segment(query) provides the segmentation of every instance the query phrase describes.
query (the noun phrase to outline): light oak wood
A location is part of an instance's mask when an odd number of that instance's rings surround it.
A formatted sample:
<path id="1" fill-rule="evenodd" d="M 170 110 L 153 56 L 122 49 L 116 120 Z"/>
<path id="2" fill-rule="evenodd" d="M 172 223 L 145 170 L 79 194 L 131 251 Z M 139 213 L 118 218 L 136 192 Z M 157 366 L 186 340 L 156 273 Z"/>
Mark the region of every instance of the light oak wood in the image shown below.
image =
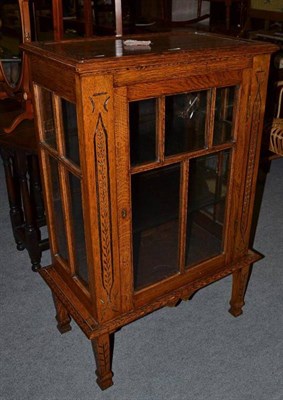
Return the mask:
<path id="1" fill-rule="evenodd" d="M 187 300 L 199 289 L 228 275 L 233 274 L 233 286 L 230 312 L 235 316 L 241 315 L 250 266 L 262 257 L 250 248 L 250 233 L 270 55 L 277 48 L 270 44 L 245 41 L 206 34 L 178 33 L 172 34 L 150 35 L 151 48 L 130 50 L 123 48 L 123 55 L 116 53 L 116 40 L 107 38 L 61 43 L 31 44 L 23 46 L 29 57 L 35 97 L 36 115 L 52 253 L 52 264 L 39 272 L 59 302 L 63 327 L 69 314 L 92 342 L 97 365 L 98 384 L 103 390 L 112 385 L 111 359 L 112 351 L 110 336 L 119 328 L 164 306 L 174 306 L 181 300 Z M 166 246 L 175 245 L 177 270 L 166 275 L 161 267 L 161 276 L 139 285 L 136 280 L 138 274 L 134 240 L 135 234 L 135 196 L 133 182 L 141 177 L 155 177 L 167 170 L 180 170 L 177 217 L 174 213 L 173 225 L 178 220 L 175 243 L 169 240 Z M 185 99 L 187 94 L 198 96 L 201 91 L 207 92 L 203 121 L 205 125 L 203 145 L 168 154 L 168 98 Z M 131 102 L 145 101 L 155 97 L 154 147 L 155 157 L 143 162 L 133 163 L 133 143 L 138 135 L 140 115 L 134 115 L 135 127 L 131 126 Z M 212 182 L 214 202 L 193 210 L 190 192 L 194 192 L 194 169 L 198 162 L 209 159 L 215 164 L 214 168 L 207 166 L 205 184 L 209 185 L 210 173 L 214 170 Z M 76 165 L 66 153 L 68 139 L 64 135 L 66 120 L 60 103 L 62 98 L 76 105 L 78 144 L 80 163 Z M 204 230 L 221 242 L 217 251 L 205 256 L 207 240 L 198 240 L 201 257 L 190 264 L 187 260 L 188 246 L 193 226 L 191 214 Z M 54 182 L 49 163 L 50 156 L 58 166 L 60 179 L 60 195 L 69 257 L 65 259 L 60 255 L 59 234 L 53 203 L 59 200 L 51 190 Z M 47 88 L 53 93 L 53 116 L 58 146 L 48 143 L 42 99 Z M 66 178 L 70 173 L 80 180 L 83 195 L 74 202 L 82 205 L 82 218 L 75 227 L 76 219 L 72 213 L 73 193 Z M 235 93 L 232 104 L 231 131 L 226 140 L 224 127 L 219 135 L 219 141 L 215 141 L 216 112 L 220 121 L 229 119 L 228 110 L 232 102 L 225 87 L 233 87 Z M 75 238 L 79 228 L 83 229 L 85 240 L 85 271 L 78 261 L 78 243 Z M 138 235 L 157 235 L 159 224 L 140 229 Z M 172 225 L 172 216 L 161 225 L 166 233 Z M 201 124 L 196 124 L 194 134 L 198 135 Z M 141 191 L 140 196 L 146 202 L 147 197 Z M 152 186 L 161 184 L 157 178 Z M 225 175 L 225 161 L 229 172 Z M 50 69 L 55 73 L 50 80 Z M 82 280 L 82 271 L 88 277 Z M 222 190 L 227 193 L 222 200 Z M 69 137 L 74 134 L 67 130 Z"/>

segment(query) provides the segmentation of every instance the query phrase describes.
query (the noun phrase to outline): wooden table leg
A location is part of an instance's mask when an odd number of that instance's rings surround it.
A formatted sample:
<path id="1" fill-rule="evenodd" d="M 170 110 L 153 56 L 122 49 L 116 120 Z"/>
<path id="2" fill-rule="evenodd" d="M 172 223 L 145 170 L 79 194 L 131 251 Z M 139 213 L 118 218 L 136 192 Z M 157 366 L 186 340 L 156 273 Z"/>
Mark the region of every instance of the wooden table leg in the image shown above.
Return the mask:
<path id="1" fill-rule="evenodd" d="M 110 335 L 108 334 L 104 334 L 91 341 L 96 363 L 97 368 L 96 373 L 97 377 L 97 383 L 102 390 L 104 390 L 113 385 L 113 381 L 112 380 L 113 374 L 111 370 L 112 358 L 113 343 L 114 339 L 114 334 Z"/>
<path id="2" fill-rule="evenodd" d="M 252 266 L 248 265 L 238 270 L 233 273 L 233 279 L 232 294 L 230 302 L 230 307 L 229 311 L 234 317 L 238 317 L 239 316 L 243 313 L 242 308 L 245 304 L 244 299 L 245 294 L 249 278 L 250 277 L 251 267 Z"/>
<path id="3" fill-rule="evenodd" d="M 40 233 L 39 229 L 36 224 L 36 217 L 31 202 L 30 193 L 27 178 L 28 171 L 26 154 L 21 152 L 16 152 L 16 166 L 17 172 L 19 179 L 21 191 L 24 214 L 24 218 L 25 222 L 24 231 L 26 250 L 27 248 L 32 264 L 32 268 L 35 272 L 40 267 L 41 255 L 41 250 L 39 246 L 40 238 Z"/>
<path id="4" fill-rule="evenodd" d="M 32 198 L 35 207 L 36 215 L 36 220 L 41 221 L 46 218 L 45 217 L 45 210 L 43 202 L 43 198 L 42 193 L 40 176 L 38 160 L 38 156 L 36 155 L 30 155 L 29 160 L 29 165 L 30 187 L 30 194 Z"/>
<path id="5" fill-rule="evenodd" d="M 23 217 L 23 211 L 21 205 L 21 197 L 20 193 L 16 180 L 15 174 L 14 157 L 10 153 L 3 148 L 0 153 L 2 158 L 4 167 L 8 199 L 10 211 L 10 218 L 14 237 L 18 250 L 25 250 L 25 245 L 19 235 L 17 229 L 22 226 L 24 222 Z"/>
<path id="6" fill-rule="evenodd" d="M 71 330 L 72 328 L 70 324 L 71 320 L 71 318 L 67 310 L 63 304 L 53 292 L 52 293 L 53 301 L 55 306 L 56 312 L 56 317 L 55 317 L 58 323 L 57 328 L 61 334 L 63 334 Z"/>

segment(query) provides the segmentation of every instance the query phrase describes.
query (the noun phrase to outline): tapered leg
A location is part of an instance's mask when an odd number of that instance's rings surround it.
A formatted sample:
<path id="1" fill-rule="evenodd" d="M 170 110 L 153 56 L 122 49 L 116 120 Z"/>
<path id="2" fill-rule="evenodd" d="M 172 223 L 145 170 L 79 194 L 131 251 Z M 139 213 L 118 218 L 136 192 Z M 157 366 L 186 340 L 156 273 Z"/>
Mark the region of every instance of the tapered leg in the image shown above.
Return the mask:
<path id="1" fill-rule="evenodd" d="M 230 302 L 230 306 L 229 312 L 235 317 L 237 317 L 243 313 L 242 308 L 245 305 L 244 298 L 248 282 L 250 276 L 251 266 L 249 265 L 238 270 L 233 273 L 233 279 L 232 294 Z"/>
<path id="2" fill-rule="evenodd" d="M 113 374 L 111 370 L 112 356 L 112 350 L 114 338 L 114 335 L 104 334 L 91 341 L 96 363 L 97 368 L 96 373 L 97 377 L 97 383 L 102 390 L 104 390 L 113 385 L 113 381 L 112 380 Z"/>
<path id="3" fill-rule="evenodd" d="M 70 324 L 71 320 L 70 315 L 69 315 L 67 310 L 65 307 L 55 294 L 52 292 L 53 299 L 56 311 L 56 319 L 58 323 L 57 328 L 61 334 L 65 333 L 71 330 L 72 329 Z"/>

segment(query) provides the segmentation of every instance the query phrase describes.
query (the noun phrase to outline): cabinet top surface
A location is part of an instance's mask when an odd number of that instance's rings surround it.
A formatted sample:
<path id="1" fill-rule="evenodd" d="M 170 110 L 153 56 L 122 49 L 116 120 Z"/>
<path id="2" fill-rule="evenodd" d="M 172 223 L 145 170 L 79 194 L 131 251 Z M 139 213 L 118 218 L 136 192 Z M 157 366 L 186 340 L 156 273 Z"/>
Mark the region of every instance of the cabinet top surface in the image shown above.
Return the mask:
<path id="1" fill-rule="evenodd" d="M 47 42 L 29 43 L 22 46 L 25 51 L 30 52 L 71 65 L 97 64 L 101 66 L 105 63 L 114 62 L 116 66 L 123 65 L 135 60 L 139 62 L 152 60 L 161 61 L 163 57 L 177 59 L 181 56 L 186 58 L 201 54 L 203 58 L 214 57 L 217 53 L 218 56 L 231 54 L 239 56 L 270 53 L 276 50 L 276 46 L 269 43 L 259 42 L 228 37 L 213 34 L 197 32 L 175 32 L 177 33 L 153 34 L 149 35 L 135 36 L 124 38 L 107 37 L 58 42 Z M 131 47 L 125 44 L 125 39 L 134 39 L 140 41 L 150 41 L 151 45 L 145 46 L 138 45 Z"/>

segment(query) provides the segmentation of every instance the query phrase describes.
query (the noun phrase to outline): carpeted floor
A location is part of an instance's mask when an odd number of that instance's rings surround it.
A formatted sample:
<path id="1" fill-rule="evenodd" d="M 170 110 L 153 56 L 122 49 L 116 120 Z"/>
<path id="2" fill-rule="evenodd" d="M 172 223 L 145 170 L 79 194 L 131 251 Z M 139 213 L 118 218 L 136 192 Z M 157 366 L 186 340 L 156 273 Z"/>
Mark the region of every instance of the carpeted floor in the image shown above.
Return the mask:
<path id="1" fill-rule="evenodd" d="M 283 400 L 283 171 L 283 158 L 272 162 L 271 170 L 267 178 L 255 241 L 255 248 L 266 256 L 255 266 L 247 292 L 244 314 L 238 318 L 234 318 L 227 312 L 231 286 L 231 277 L 227 278 L 199 291 L 190 302 L 182 302 L 177 308 L 165 308 L 127 326 L 116 333 L 113 364 L 114 385 L 103 393 L 95 383 L 95 365 L 90 343 L 74 322 L 72 332 L 61 336 L 56 328 L 53 305 L 49 290 L 37 274 L 31 272 L 27 252 L 18 252 L 15 248 L 8 217 L 8 210 L 2 164 L 0 168 L 0 241 L 1 305 L 0 340 L 1 349 L 0 368 L 0 400 L 7 400 L 222 400 Z M 49 257 L 45 253 L 44 262 Z"/>

